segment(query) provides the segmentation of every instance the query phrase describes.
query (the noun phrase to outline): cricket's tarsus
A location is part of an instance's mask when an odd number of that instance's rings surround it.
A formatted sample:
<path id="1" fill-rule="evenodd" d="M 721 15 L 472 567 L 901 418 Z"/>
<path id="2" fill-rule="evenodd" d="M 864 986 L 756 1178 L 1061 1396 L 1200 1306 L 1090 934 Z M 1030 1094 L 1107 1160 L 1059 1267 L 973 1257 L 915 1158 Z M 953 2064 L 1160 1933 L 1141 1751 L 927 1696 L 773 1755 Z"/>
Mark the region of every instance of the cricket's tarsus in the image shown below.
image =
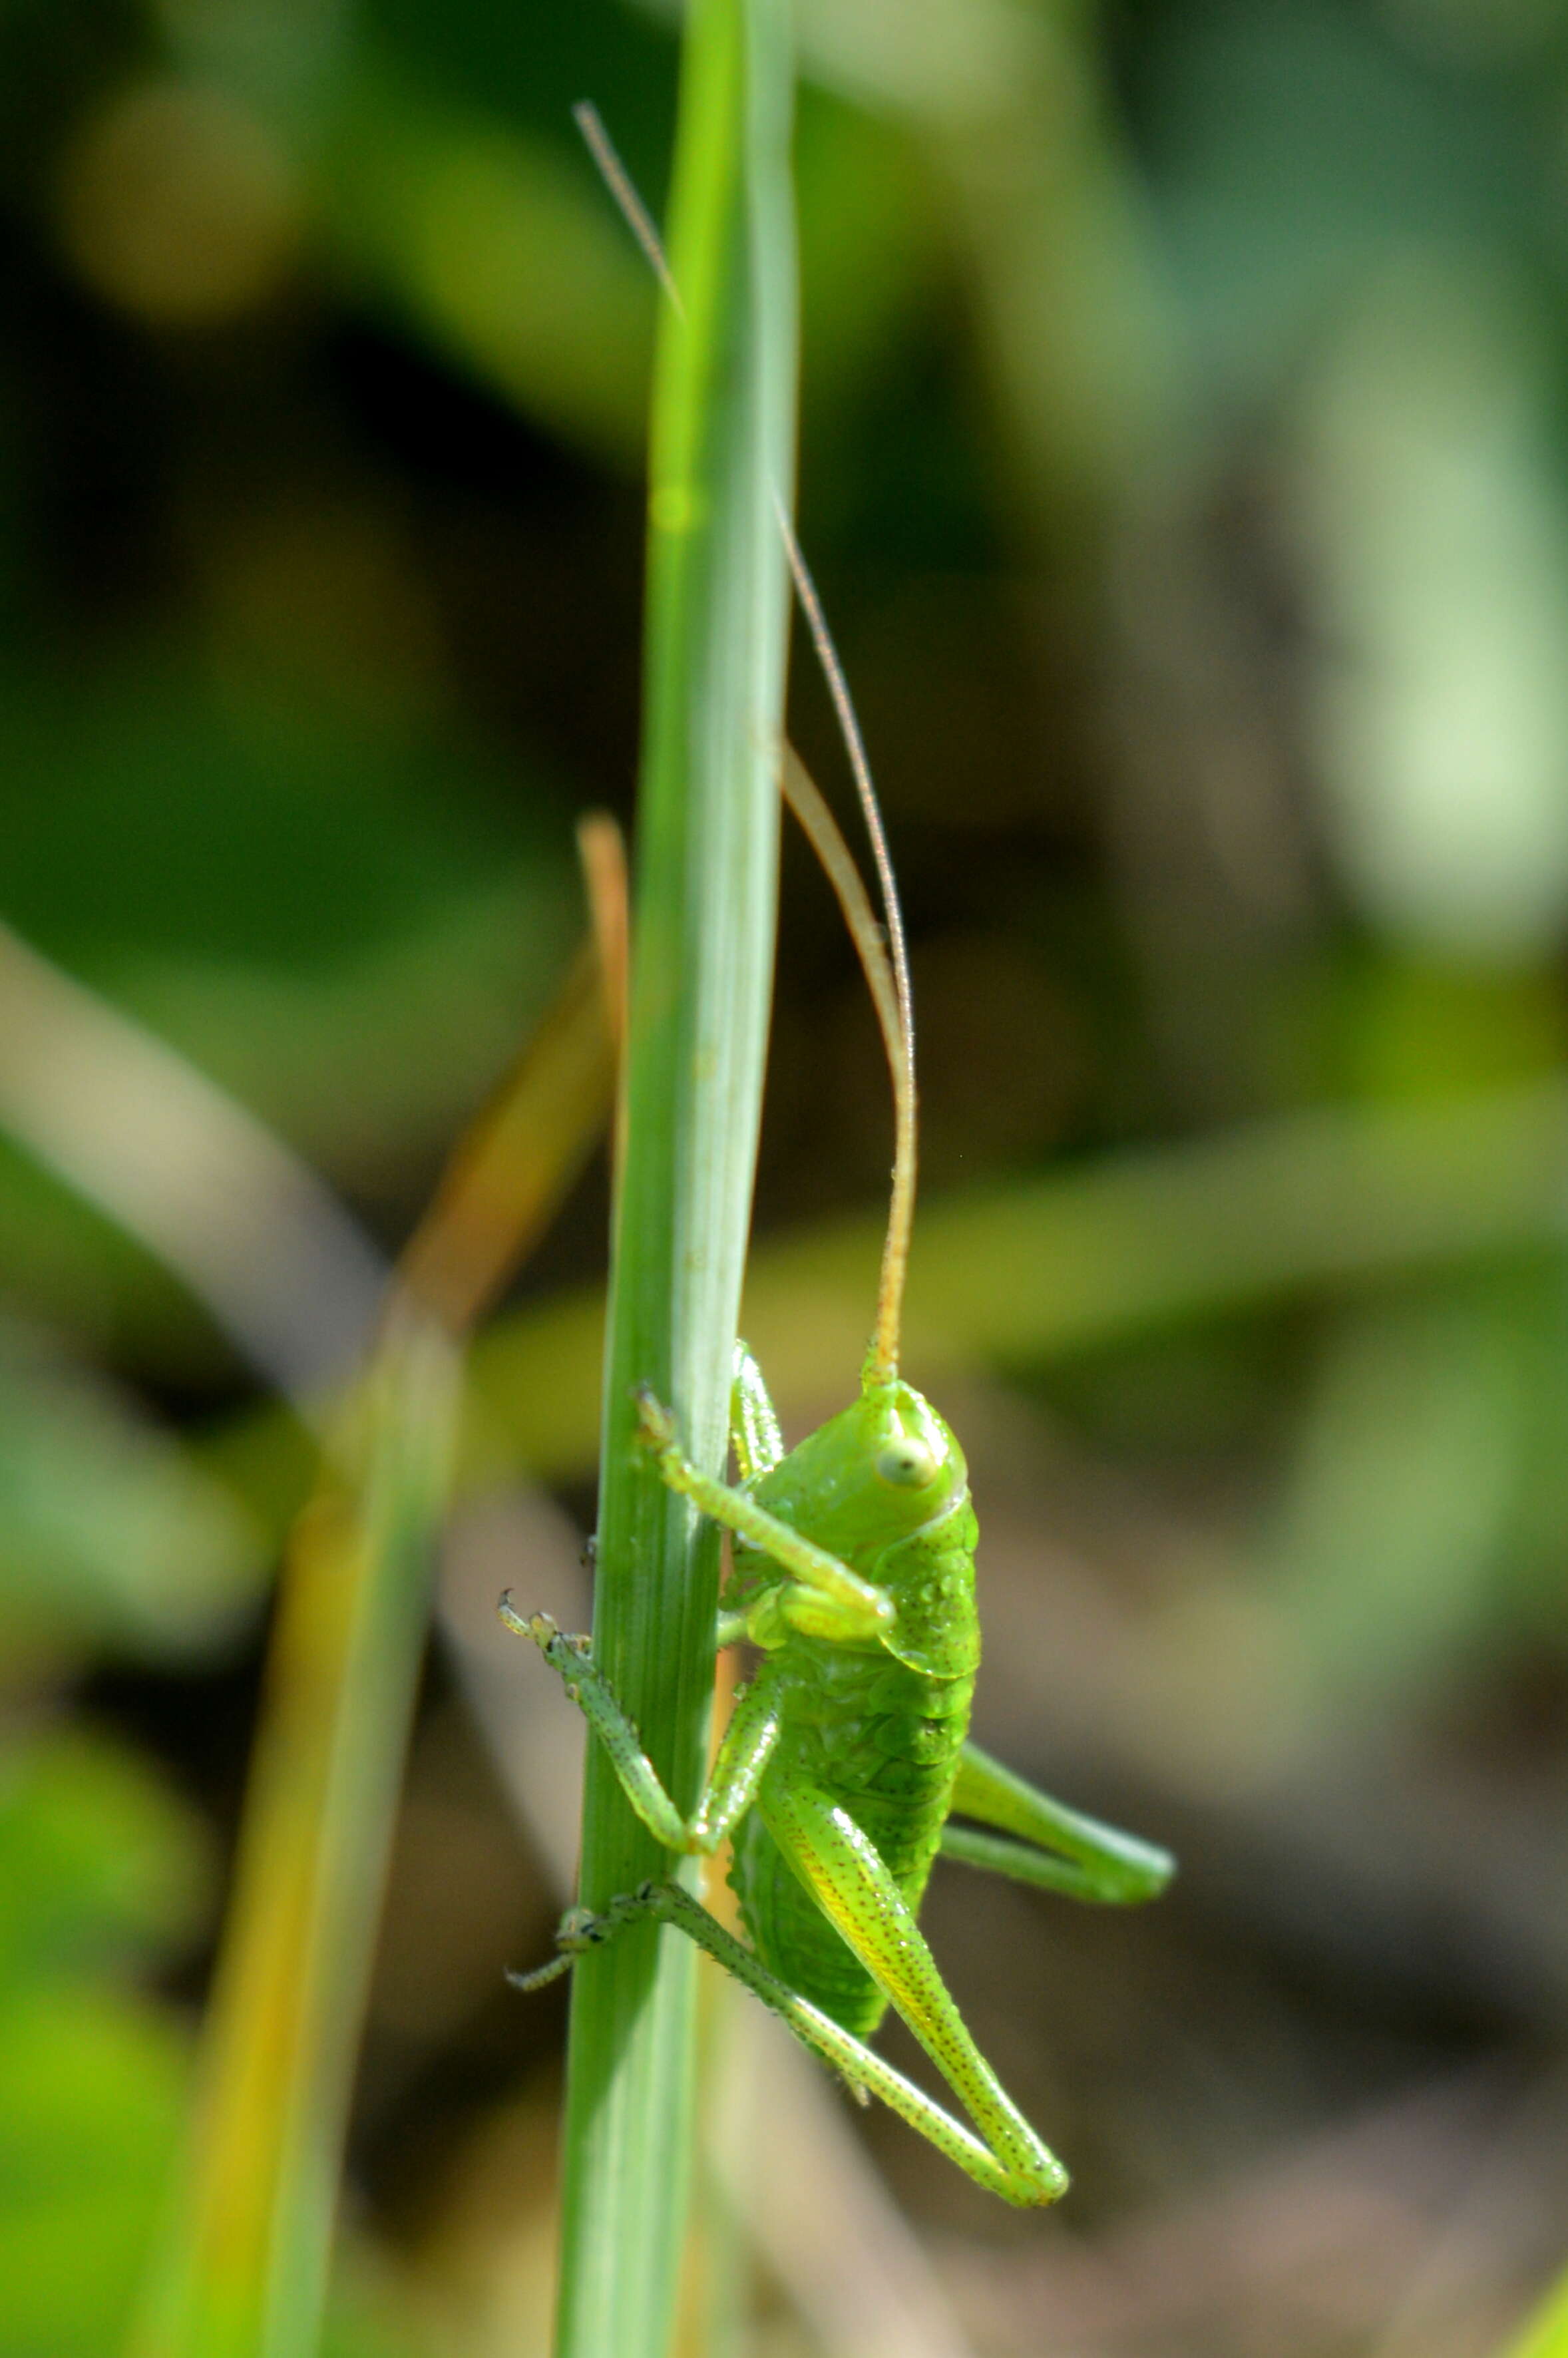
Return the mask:
<path id="1" fill-rule="evenodd" d="M 715 1639 L 756 1646 L 761 1667 L 738 1694 L 706 1789 L 689 1815 L 674 1801 L 587 1641 L 502 1600 L 503 1619 L 538 1648 L 586 1715 L 633 1812 L 668 1853 L 703 1857 L 731 1843 L 733 1884 L 751 1945 L 741 1942 L 678 1882 L 647 1882 L 596 1911 L 575 1908 L 561 1922 L 556 1959 L 514 1983 L 536 1989 L 629 1924 L 651 1920 L 676 1927 L 748 1986 L 864 2101 L 875 2093 L 981 2185 L 1019 2206 L 1052 2203 L 1066 2190 L 1066 2172 L 1001 2088 L 947 1990 L 916 1922 L 928 1875 L 938 1854 L 1082 1900 L 1126 1906 L 1156 1897 L 1174 1869 L 1168 1853 L 1067 1809 L 987 1757 L 967 1737 L 980 1637 L 973 1587 L 977 1527 L 963 1451 L 939 1413 L 897 1374 L 902 1297 L 914 1204 L 916 1112 L 909 980 L 896 889 L 858 727 L 813 586 L 781 511 L 793 571 L 837 704 L 876 853 L 889 939 L 884 949 L 863 883 L 835 822 L 792 751 L 784 749 L 783 787 L 828 873 L 861 958 L 888 1048 L 899 1139 L 874 1340 L 855 1401 L 787 1453 L 758 1367 L 737 1344 L 730 1429 L 738 1483 L 707 1474 L 683 1455 L 676 1417 L 643 1384 L 635 1389 L 639 1439 L 665 1483 L 731 1534 L 731 1570 Z M 891 2003 L 969 2115 L 967 2125 L 884 2061 L 866 2042 Z M 656 238 L 606 140 L 584 129 L 633 227 L 660 262 Z"/>

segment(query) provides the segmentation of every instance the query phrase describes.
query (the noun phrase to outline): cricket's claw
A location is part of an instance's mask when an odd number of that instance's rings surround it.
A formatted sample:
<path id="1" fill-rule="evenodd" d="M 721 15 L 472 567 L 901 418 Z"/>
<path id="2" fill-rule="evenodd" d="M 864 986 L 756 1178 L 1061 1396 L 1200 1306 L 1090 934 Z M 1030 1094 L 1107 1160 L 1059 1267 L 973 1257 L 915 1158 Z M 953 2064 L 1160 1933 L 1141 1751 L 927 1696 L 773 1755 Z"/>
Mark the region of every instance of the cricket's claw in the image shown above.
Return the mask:
<path id="1" fill-rule="evenodd" d="M 512 1601 L 512 1591 L 503 1593 L 497 1608 L 503 1622 L 514 1633 L 528 1639 L 559 1667 L 558 1655 L 563 1649 L 574 1655 L 587 1657 L 590 1650 L 590 1640 L 586 1637 L 563 1632 L 551 1616 L 541 1612 L 524 1616 L 516 1609 Z"/>
<path id="2" fill-rule="evenodd" d="M 524 1615 L 519 1612 L 513 1602 L 513 1592 L 509 1589 L 503 1593 L 498 1605 L 499 1615 L 505 1626 L 516 1634 L 528 1638 L 544 1650 L 547 1650 L 552 1639 L 560 1634 L 558 1628 L 551 1617 L 542 1614 Z"/>

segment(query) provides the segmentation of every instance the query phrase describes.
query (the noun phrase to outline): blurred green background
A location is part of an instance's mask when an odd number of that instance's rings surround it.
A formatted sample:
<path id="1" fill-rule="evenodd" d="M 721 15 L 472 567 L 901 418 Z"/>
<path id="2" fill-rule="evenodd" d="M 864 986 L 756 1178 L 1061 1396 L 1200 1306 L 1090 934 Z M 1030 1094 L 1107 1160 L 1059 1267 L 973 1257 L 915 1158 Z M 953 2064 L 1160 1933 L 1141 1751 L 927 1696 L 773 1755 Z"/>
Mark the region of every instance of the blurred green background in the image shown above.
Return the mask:
<path id="1" fill-rule="evenodd" d="M 927 1906 L 931 1938 L 986 2051 L 1076 2173 L 1059 2217 L 1007 2214 L 892 2122 L 767 2115 L 784 2182 L 849 2171 L 867 2282 L 857 2310 L 822 2219 L 760 2235 L 744 2348 L 772 2358 L 1473 2358 L 1496 2349 L 1567 2248 L 1568 1288 L 1568 16 L 1549 0 L 801 1 L 802 519 L 879 773 L 912 936 L 928 1191 L 913 1278 L 910 1375 L 935 1390 L 969 1451 L 983 1531 L 981 1740 L 1065 1796 L 1175 1844 L 1184 1874 L 1159 1910 L 1119 1923 L 945 1869 Z M 325 1396 L 456 1132 L 541 1011 L 582 925 L 570 830 L 592 804 L 629 816 L 637 721 L 642 451 L 654 295 L 569 121 L 590 95 L 656 211 L 674 119 L 671 16 L 608 0 L 14 0 L 1 27 L 0 916 L 56 973 L 0 943 L 0 2354 L 97 2358 L 124 2334 L 172 2147 L 239 1809 L 276 1549 L 308 1464 L 276 1390 Z M 409 1772 L 355 2115 L 334 2351 L 492 2358 L 545 2346 L 559 2005 L 508 1996 L 501 1968 L 543 1955 L 571 1855 L 573 1716 L 489 1630 L 499 1587 L 579 1616 L 606 1181 L 584 1184 L 476 1360 L 485 1444 L 458 1518 Z M 833 903 L 795 845 L 786 864 L 753 1325 L 794 1431 L 842 1401 L 870 1312 L 892 1124 L 874 1031 Z M 154 1040 L 221 1085 L 346 1205 L 187 1202 L 203 1122 Z M 223 1325 L 103 1206 L 125 1190 L 240 1307 Z M 796 738 L 825 783 L 841 774 L 825 696 L 797 662 Z"/>

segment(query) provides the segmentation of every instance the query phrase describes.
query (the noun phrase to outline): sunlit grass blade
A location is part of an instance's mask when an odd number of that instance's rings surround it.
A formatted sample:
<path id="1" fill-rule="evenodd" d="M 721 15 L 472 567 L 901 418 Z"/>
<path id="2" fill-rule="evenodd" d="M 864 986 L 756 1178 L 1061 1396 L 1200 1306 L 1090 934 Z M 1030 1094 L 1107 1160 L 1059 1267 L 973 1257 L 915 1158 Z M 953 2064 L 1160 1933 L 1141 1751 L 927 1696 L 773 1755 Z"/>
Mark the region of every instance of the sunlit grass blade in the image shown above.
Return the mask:
<path id="1" fill-rule="evenodd" d="M 708 1468 L 721 1464 L 760 1109 L 773 936 L 787 585 L 774 506 L 791 484 L 795 360 L 794 244 L 787 152 L 791 96 L 786 12 L 781 0 L 697 0 L 687 24 L 669 244 L 681 304 L 662 306 L 652 443 L 651 528 L 626 1135 L 605 1373 L 595 1650 L 677 1800 L 690 1801 L 700 1773 L 713 1671 L 717 1548 L 634 1450 L 632 1386 L 644 1382 L 675 1406 L 687 1447 Z M 693 1952 L 643 1928 L 582 1966 L 572 1998 L 557 2347 L 562 2358 L 657 2358 L 668 2343 L 689 2172 Z M 581 1894 L 592 1905 L 665 1870 L 665 1856 L 633 1818 L 605 1761 L 591 1757 L 585 1806 Z"/>
<path id="2" fill-rule="evenodd" d="M 444 1509 L 460 1392 L 458 1355 L 435 1323 L 407 1312 L 391 1320 L 314 1498 L 297 1526 L 283 1576 L 232 1902 L 202 2045 L 188 2158 L 171 2233 L 130 2347 L 135 2358 L 308 2358 L 324 2309 L 343 2136 L 374 1934 L 427 1610 L 434 1541 Z"/>
<path id="3" fill-rule="evenodd" d="M 1562 2277 L 1517 2340 L 1509 2343 L 1499 2358 L 1568 2358 L 1568 2275 Z"/>
<path id="4" fill-rule="evenodd" d="M 479 1312 L 543 1227 L 605 1121 L 613 1080 L 610 1033 L 595 958 L 575 968 L 539 1036 L 463 1144 L 409 1253 L 364 1376 L 332 1428 L 315 1494 L 289 1542 L 232 1909 L 203 2041 L 185 2171 L 131 2346 L 143 2358 L 306 2358 L 316 2344 L 326 2295 L 344 2128 L 409 1717 L 427 1620 L 435 1540 L 448 1500 L 461 1396 L 456 1335 Z M 172 1069 L 188 1134 L 211 1144 L 248 1201 L 281 1169 L 297 1200 L 292 1164 L 270 1146 L 253 1174 L 245 1159 L 253 1127 L 216 1091 L 119 1018 L 62 982 L 56 1024 L 122 1076 L 106 1104 L 129 1104 L 156 1136 L 157 1076 Z M 212 1231 L 184 1259 L 175 1198 L 154 1197 L 163 1165 L 151 1164 L 123 1195 L 101 1100 L 81 1145 L 62 1130 L 74 1098 L 59 1092 L 55 1159 L 221 1310 L 245 1290 L 210 1285 Z"/>
<path id="5" fill-rule="evenodd" d="M 613 1085 L 614 1059 L 605 982 L 598 952 L 590 942 L 583 946 L 524 1053 L 449 1161 L 434 1200 L 399 1260 L 398 1275 L 407 1293 L 454 1335 L 469 1330 L 543 1231 L 601 1134 Z"/>

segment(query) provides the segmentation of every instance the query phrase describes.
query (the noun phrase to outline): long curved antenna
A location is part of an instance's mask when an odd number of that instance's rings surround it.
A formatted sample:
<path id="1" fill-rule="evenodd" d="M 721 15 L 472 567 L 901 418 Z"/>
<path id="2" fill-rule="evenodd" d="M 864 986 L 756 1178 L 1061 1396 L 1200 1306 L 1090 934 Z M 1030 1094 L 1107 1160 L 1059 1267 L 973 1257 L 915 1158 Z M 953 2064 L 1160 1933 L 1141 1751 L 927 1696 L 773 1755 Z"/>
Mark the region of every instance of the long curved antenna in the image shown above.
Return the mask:
<path id="1" fill-rule="evenodd" d="M 572 106 L 573 118 L 609 190 L 677 314 L 684 318 L 684 308 L 657 230 L 593 103 L 582 100 Z"/>
<path id="2" fill-rule="evenodd" d="M 887 951 L 863 879 L 833 814 L 792 743 L 785 741 L 781 782 L 784 795 L 830 882 L 860 960 L 896 1086 L 903 1044 L 896 988 Z"/>
<path id="3" fill-rule="evenodd" d="M 894 1094 L 896 1145 L 890 1217 L 879 1287 L 879 1321 L 864 1380 L 872 1385 L 892 1382 L 897 1376 L 898 1324 L 912 1224 L 915 1174 L 916 1109 L 913 1064 L 908 1053 L 895 967 L 890 961 L 862 877 L 834 817 L 792 745 L 786 740 L 781 778 L 783 793 L 831 883 L 860 960 L 884 1042 Z"/>
<path id="4" fill-rule="evenodd" d="M 868 1385 L 892 1382 L 897 1377 L 903 1299 L 914 1220 L 917 1160 L 917 1100 L 913 1001 L 902 910 L 881 811 L 847 681 L 814 583 L 790 521 L 775 493 L 775 509 L 795 587 L 836 711 L 871 843 L 883 905 L 898 1022 L 897 1043 L 886 1033 L 895 1104 L 895 1164 L 879 1293 L 877 1325 L 864 1379 Z M 840 893 L 847 921 L 855 927 Z"/>
<path id="5" fill-rule="evenodd" d="M 838 824 L 786 739 L 781 784 L 833 886 L 862 964 L 887 1048 L 895 1106 L 895 1161 L 878 1294 L 877 1323 L 862 1380 L 868 1387 L 889 1384 L 897 1378 L 903 1294 L 914 1220 L 917 1164 L 917 1109 L 913 1001 L 902 909 L 881 815 L 848 683 L 791 519 L 775 491 L 773 506 L 795 586 L 835 709 L 872 851 L 886 924 L 887 948 L 884 952 L 864 886 Z M 657 231 L 594 105 L 583 101 L 573 108 L 574 118 L 612 197 L 678 312 L 682 304 Z"/>

